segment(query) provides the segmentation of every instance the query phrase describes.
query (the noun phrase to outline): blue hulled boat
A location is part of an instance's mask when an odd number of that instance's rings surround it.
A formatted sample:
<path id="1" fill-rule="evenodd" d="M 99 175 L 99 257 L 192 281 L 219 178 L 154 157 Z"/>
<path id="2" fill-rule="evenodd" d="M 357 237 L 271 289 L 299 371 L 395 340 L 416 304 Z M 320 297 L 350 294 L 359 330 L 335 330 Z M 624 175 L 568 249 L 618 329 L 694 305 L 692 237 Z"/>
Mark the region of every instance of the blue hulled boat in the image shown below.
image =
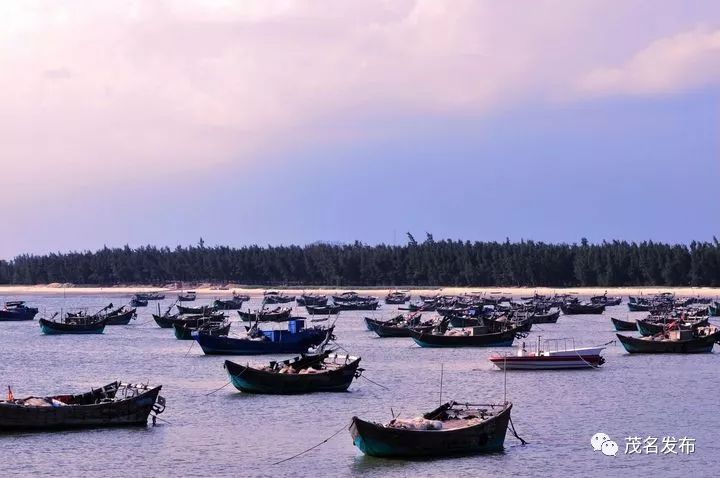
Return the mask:
<path id="1" fill-rule="evenodd" d="M 255 328 L 250 329 L 247 336 L 239 338 L 224 336 L 215 336 L 193 332 L 191 337 L 198 342 L 206 355 L 249 355 L 272 354 L 295 354 L 307 352 L 310 347 L 316 346 L 323 342 L 328 335 L 332 336 L 333 327 L 319 327 L 305 328 L 305 319 L 294 319 L 289 321 L 287 330 L 259 330 Z"/>

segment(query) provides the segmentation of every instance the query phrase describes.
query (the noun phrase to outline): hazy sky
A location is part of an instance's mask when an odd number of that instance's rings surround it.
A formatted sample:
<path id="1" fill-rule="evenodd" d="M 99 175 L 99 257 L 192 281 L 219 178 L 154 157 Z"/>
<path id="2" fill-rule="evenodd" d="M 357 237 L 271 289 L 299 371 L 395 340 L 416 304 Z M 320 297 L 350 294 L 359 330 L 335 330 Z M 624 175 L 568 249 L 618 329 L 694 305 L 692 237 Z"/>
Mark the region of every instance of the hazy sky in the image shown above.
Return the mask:
<path id="1" fill-rule="evenodd" d="M 717 218 L 720 204 L 720 3 L 716 1 L 601 0 L 301 1 L 0 1 L 0 160 L 2 179 L 0 258 L 22 253 L 146 244 L 169 245 L 196 243 L 202 235 L 207 244 L 280 244 L 325 241 L 404 242 L 406 230 L 421 238 L 427 230 L 437 238 L 481 240 L 528 239 L 575 242 L 581 238 L 680 241 L 720 236 Z"/>

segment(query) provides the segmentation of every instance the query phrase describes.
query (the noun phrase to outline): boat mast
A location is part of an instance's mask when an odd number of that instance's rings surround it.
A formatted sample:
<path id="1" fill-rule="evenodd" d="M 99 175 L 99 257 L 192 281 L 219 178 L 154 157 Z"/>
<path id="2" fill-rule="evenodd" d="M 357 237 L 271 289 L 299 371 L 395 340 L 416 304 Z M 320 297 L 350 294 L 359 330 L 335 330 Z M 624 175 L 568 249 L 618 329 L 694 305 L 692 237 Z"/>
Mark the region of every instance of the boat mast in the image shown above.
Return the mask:
<path id="1" fill-rule="evenodd" d="M 445 364 L 441 363 L 441 367 L 440 384 L 440 391 L 439 395 L 440 405 L 444 404 L 443 403 L 442 401 L 443 383 L 444 365 Z"/>
<path id="2" fill-rule="evenodd" d="M 504 404 L 507 404 L 507 354 L 504 354 L 504 364 L 503 368 L 504 376 L 504 401 L 503 399 Z"/>

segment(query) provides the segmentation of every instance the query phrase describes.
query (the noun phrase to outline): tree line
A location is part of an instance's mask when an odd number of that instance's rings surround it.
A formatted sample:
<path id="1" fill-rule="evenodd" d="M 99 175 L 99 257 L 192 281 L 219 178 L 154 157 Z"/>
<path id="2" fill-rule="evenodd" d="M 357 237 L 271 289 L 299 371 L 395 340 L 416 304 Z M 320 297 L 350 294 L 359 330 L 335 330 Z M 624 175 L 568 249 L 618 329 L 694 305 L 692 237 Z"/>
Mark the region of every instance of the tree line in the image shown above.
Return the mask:
<path id="1" fill-rule="evenodd" d="M 250 246 L 235 248 L 224 246 L 206 247 L 202 241 L 197 245 L 173 248 L 148 246 L 136 248 L 103 248 L 96 251 L 53 253 L 45 255 L 20 255 L 9 261 L 0 260 L 0 284 L 26 284 L 67 283 L 94 285 L 137 284 L 164 284 L 173 281 L 231 283 L 252 285 L 337 286 L 530 286 L 568 287 L 585 286 L 720 286 L 720 244 L 714 237 L 712 242 L 693 242 L 689 244 L 669 244 L 646 241 L 641 243 L 616 241 L 593 244 L 584 239 L 578 244 L 553 244 L 532 241 L 478 242 L 433 239 L 430 233 L 421 243 L 408 233 L 408 243 L 403 245 L 330 244 L 320 243 L 303 246 Z"/>

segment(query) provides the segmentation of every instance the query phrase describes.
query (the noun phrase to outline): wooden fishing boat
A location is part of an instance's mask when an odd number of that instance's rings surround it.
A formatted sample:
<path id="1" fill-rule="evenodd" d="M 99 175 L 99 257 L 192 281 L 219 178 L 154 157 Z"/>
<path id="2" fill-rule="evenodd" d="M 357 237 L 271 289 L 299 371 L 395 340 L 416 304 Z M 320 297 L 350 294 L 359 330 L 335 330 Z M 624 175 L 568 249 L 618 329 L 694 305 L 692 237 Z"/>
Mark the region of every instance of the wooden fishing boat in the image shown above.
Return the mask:
<path id="1" fill-rule="evenodd" d="M 0 400 L 0 431 L 41 431 L 61 429 L 127 426 L 146 426 L 148 418 L 153 412 L 153 423 L 156 416 L 164 411 L 165 399 L 159 395 L 162 386 L 152 387 L 114 382 L 103 387 L 80 394 L 68 394 L 44 397 L 31 397 L 20 399 Z"/>
<path id="2" fill-rule="evenodd" d="M 148 304 L 148 300 L 139 299 L 137 298 L 132 298 L 129 304 L 133 307 L 146 307 Z"/>
<path id="3" fill-rule="evenodd" d="M 316 346 L 323 342 L 328 336 L 332 337 L 333 327 L 321 327 L 305 328 L 303 319 L 295 319 L 288 322 L 288 330 L 258 330 L 253 328 L 248 332 L 248 336 L 239 338 L 224 336 L 212 336 L 193 332 L 192 335 L 201 347 L 204 353 L 208 355 L 247 355 L 296 353 L 306 353 L 310 347 Z"/>
<path id="4" fill-rule="evenodd" d="M 448 330 L 444 333 L 438 333 L 438 331 L 422 331 L 410 329 L 410 335 L 416 343 L 422 347 L 467 347 L 512 346 L 513 342 L 516 337 L 524 337 L 525 335 L 516 328 L 512 328 L 501 332 L 487 333 L 487 327 L 474 327 L 470 329 L 452 329 Z"/>
<path id="5" fill-rule="evenodd" d="M 653 336 L 639 338 L 616 334 L 618 338 L 628 353 L 680 353 L 684 354 L 693 353 L 707 353 L 711 352 L 714 344 L 720 341 L 720 329 L 715 326 L 705 326 L 692 329 L 679 329 L 669 330 Z"/>
<path id="6" fill-rule="evenodd" d="M 667 317 L 656 319 L 640 319 L 636 321 L 637 329 L 642 336 L 651 336 L 662 333 L 669 325 L 679 323 L 681 328 L 695 328 L 705 326 L 709 324 L 709 320 L 707 317 L 699 319 L 683 319 Z"/>
<path id="7" fill-rule="evenodd" d="M 412 329 L 421 332 L 429 332 L 440 324 L 433 320 L 421 321 L 422 315 L 417 315 L 413 317 L 404 317 L 399 321 L 392 319 L 389 321 L 380 321 L 372 320 L 367 322 L 369 329 L 381 338 L 394 337 L 410 337 L 410 330 Z"/>
<path id="8" fill-rule="evenodd" d="M 602 314 L 605 310 L 605 304 L 597 304 L 582 302 L 568 302 L 561 305 L 562 312 L 566 315 L 575 315 L 598 314 Z"/>
<path id="9" fill-rule="evenodd" d="M 174 321 L 178 319 L 179 315 L 162 315 L 152 314 L 153 318 L 158 326 L 162 328 L 172 328 Z"/>
<path id="10" fill-rule="evenodd" d="M 597 368 L 603 364 L 606 360 L 600 355 L 605 346 L 593 347 L 575 347 L 573 339 L 554 339 L 546 340 L 543 348 L 540 344 L 540 336 L 538 338 L 535 350 L 527 351 L 524 342 L 515 355 L 499 353 L 495 353 L 488 359 L 501 370 L 544 370 L 567 369 L 588 369 Z"/>
<path id="11" fill-rule="evenodd" d="M 33 320 L 38 312 L 37 308 L 27 306 L 24 301 L 9 301 L 5 303 L 4 309 L 0 309 L 0 321 L 24 321 Z"/>
<path id="12" fill-rule="evenodd" d="M 106 315 L 106 325 L 128 325 L 131 319 L 136 319 L 137 315 L 137 311 L 135 308 L 131 308 L 127 309 L 123 305 L 123 307 L 111 312 Z"/>
<path id="13" fill-rule="evenodd" d="M 124 310 L 124 306 L 114 310 L 110 310 L 114 307 L 113 303 L 109 303 L 108 305 L 103 307 L 97 311 L 89 315 L 86 310 L 82 309 L 75 312 L 70 311 L 66 312 L 66 318 L 69 320 L 81 318 L 85 320 L 98 320 L 105 317 L 106 315 L 110 315 L 118 313 Z"/>
<path id="14" fill-rule="evenodd" d="M 405 303 L 410 300 L 410 295 L 403 292 L 390 292 L 385 298 L 385 303 L 389 305 L 400 305 Z"/>
<path id="15" fill-rule="evenodd" d="M 136 293 L 133 297 L 141 301 L 160 300 L 161 300 L 165 299 L 165 295 L 157 292 L 150 292 L 146 293 Z"/>
<path id="16" fill-rule="evenodd" d="M 185 291 L 187 292 L 182 292 L 178 294 L 177 301 L 182 302 L 191 302 L 196 300 L 196 292 L 194 291 Z"/>
<path id="17" fill-rule="evenodd" d="M 179 315 L 170 319 L 170 327 L 173 327 L 177 324 L 183 325 L 192 328 L 196 328 L 204 324 L 209 323 L 216 324 L 225 322 L 228 317 L 221 312 L 203 315 L 202 314 L 192 315 Z"/>
<path id="18" fill-rule="evenodd" d="M 365 320 L 367 330 L 372 332 L 374 324 L 380 323 L 384 323 L 388 325 L 399 323 L 404 321 L 406 317 L 402 314 L 398 315 L 384 321 L 368 317 L 364 317 L 364 322 Z"/>
<path id="19" fill-rule="evenodd" d="M 342 310 L 354 310 L 361 311 L 376 310 L 380 305 L 376 298 L 372 300 L 349 301 L 337 302 L 334 304 Z"/>
<path id="20" fill-rule="evenodd" d="M 72 318 L 66 318 L 64 322 L 57 322 L 41 318 L 39 322 L 42 332 L 48 335 L 71 334 L 102 334 L 107 323 L 107 318 L 95 319 L 91 317 Z"/>
<path id="21" fill-rule="evenodd" d="M 317 305 L 305 305 L 306 309 L 309 315 L 335 315 L 341 312 L 341 307 L 337 305 L 323 305 L 325 306 Z"/>
<path id="22" fill-rule="evenodd" d="M 438 306 L 436 302 L 423 302 L 417 303 L 409 302 L 406 307 L 401 307 L 397 310 L 405 310 L 413 312 L 420 311 L 435 311 Z"/>
<path id="23" fill-rule="evenodd" d="M 558 308 L 552 308 L 544 312 L 536 312 L 531 316 L 533 324 L 557 323 L 558 319 L 559 319 L 561 310 Z"/>
<path id="24" fill-rule="evenodd" d="M 213 312 L 217 309 L 212 305 L 205 305 L 192 307 L 186 306 L 182 306 L 178 304 L 176 307 L 179 314 L 204 314 Z"/>
<path id="25" fill-rule="evenodd" d="M 245 301 L 241 299 L 233 298 L 231 299 L 216 299 L 213 304 L 213 308 L 216 310 L 233 310 L 240 309 Z"/>
<path id="26" fill-rule="evenodd" d="M 638 327 L 636 321 L 626 321 L 619 319 L 611 317 L 612 322 L 616 331 L 636 331 Z"/>
<path id="27" fill-rule="evenodd" d="M 354 444 L 366 455 L 380 457 L 399 458 L 464 455 L 498 452 L 503 450 L 504 442 L 512 407 L 512 403 L 475 405 L 449 402 L 413 420 L 404 420 L 395 418 L 385 425 L 364 420 L 353 416 L 349 430 Z"/>
<path id="28" fill-rule="evenodd" d="M 71 312 L 67 312 L 65 322 L 68 323 L 76 323 L 80 321 L 87 323 L 99 321 L 105 319 L 106 321 L 106 325 L 128 325 L 131 320 L 136 318 L 137 314 L 137 310 L 134 308 L 127 308 L 126 306 L 122 306 L 113 310 L 107 310 L 112 308 L 114 304 L 110 303 L 109 305 L 104 307 L 91 315 L 88 315 L 85 311 Z"/>
<path id="29" fill-rule="evenodd" d="M 193 340 L 192 333 L 197 331 L 198 333 L 217 336 L 224 335 L 228 335 L 231 325 L 231 321 L 218 322 L 207 320 L 201 322 L 196 325 L 191 324 L 184 320 L 180 321 L 177 321 L 172 324 L 174 331 L 175 337 L 180 340 Z"/>
<path id="30" fill-rule="evenodd" d="M 330 350 L 320 354 L 306 355 L 279 362 L 273 361 L 267 366 L 260 368 L 256 368 L 226 360 L 224 366 L 233 385 L 239 390 L 245 393 L 268 394 L 301 394 L 317 392 L 346 392 L 354 377 L 359 377 L 363 369 L 359 369 L 360 358 L 346 355 L 338 355 Z"/>
<path id="31" fill-rule="evenodd" d="M 592 304 L 603 304 L 606 306 L 616 306 L 622 304 L 622 297 L 617 296 L 615 297 L 608 297 L 606 292 L 604 295 L 595 296 L 590 299 Z"/>
<path id="32" fill-rule="evenodd" d="M 282 322 L 290 320 L 292 309 L 289 307 L 282 308 L 278 307 L 272 310 L 252 311 L 246 311 L 238 310 L 238 314 L 243 320 L 248 321 L 271 322 Z"/>
<path id="33" fill-rule="evenodd" d="M 295 296 L 285 295 L 275 291 L 269 291 L 264 293 L 263 301 L 267 304 L 280 304 L 287 303 L 295 301 Z"/>
<path id="34" fill-rule="evenodd" d="M 192 327 L 196 327 L 200 323 L 209 320 L 213 322 L 223 322 L 227 317 L 221 312 L 212 312 L 214 313 L 188 315 L 172 314 L 160 315 L 152 314 L 153 318 L 158 326 L 162 328 L 172 328 L 174 324 L 179 322 L 187 324 Z"/>
<path id="35" fill-rule="evenodd" d="M 333 302 L 337 303 L 348 302 L 363 302 L 378 301 L 377 297 L 369 296 L 360 296 L 357 292 L 352 291 L 348 292 L 345 292 L 339 295 L 332 295 Z"/>
<path id="36" fill-rule="evenodd" d="M 300 306 L 326 306 L 329 300 L 327 296 L 312 294 L 303 294 L 296 299 L 297 304 Z"/>

